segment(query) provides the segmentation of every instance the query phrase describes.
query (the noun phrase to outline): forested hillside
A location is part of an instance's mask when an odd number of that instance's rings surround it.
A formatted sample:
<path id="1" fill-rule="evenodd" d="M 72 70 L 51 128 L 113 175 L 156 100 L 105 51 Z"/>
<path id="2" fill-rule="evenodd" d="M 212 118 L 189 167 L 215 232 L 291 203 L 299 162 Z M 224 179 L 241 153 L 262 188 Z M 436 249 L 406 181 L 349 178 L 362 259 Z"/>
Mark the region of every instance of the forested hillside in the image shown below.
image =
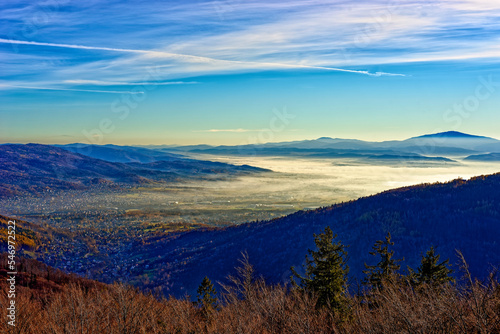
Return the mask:
<path id="1" fill-rule="evenodd" d="M 289 280 L 291 266 L 300 266 L 308 250 L 314 246 L 313 234 L 321 232 L 326 226 L 330 226 L 344 244 L 348 245 L 352 280 L 362 277 L 363 263 L 372 264 L 374 260 L 369 254 L 374 240 L 381 240 L 388 232 L 392 233 L 396 258 L 404 258 L 403 269 L 408 265 L 415 268 L 422 254 L 433 244 L 444 259 L 449 258 L 452 264 L 456 264 L 456 250 L 462 251 L 474 276 L 483 277 L 494 267 L 500 265 L 500 173 L 488 176 L 476 177 L 467 181 L 459 179 L 447 183 L 425 184 L 392 190 L 376 195 L 307 212 L 299 212 L 276 220 L 252 223 L 221 229 L 201 230 L 164 236 L 150 236 L 136 243 L 131 251 L 147 261 L 132 274 L 138 279 L 134 282 L 149 287 L 162 286 L 165 293 L 180 296 L 186 293 L 193 294 L 202 278 L 207 274 L 214 282 L 223 281 L 227 274 L 231 273 L 241 257 L 241 252 L 246 251 L 258 274 L 262 275 L 270 282 L 285 282 Z M 145 272 L 147 267 L 147 280 L 139 276 Z"/>
<path id="2" fill-rule="evenodd" d="M 165 153 L 157 158 L 166 160 L 155 160 L 151 163 L 130 163 L 112 162 L 95 158 L 66 150 L 55 146 L 36 144 L 2 144 L 0 148 L 0 198 L 27 195 L 37 195 L 48 191 L 52 192 L 60 190 L 82 190 L 92 187 L 117 188 L 122 185 L 133 186 L 183 180 L 199 180 L 205 178 L 213 179 L 214 175 L 222 177 L 264 172 L 270 172 L 268 170 L 250 166 L 237 166 L 225 163 L 188 159 Z M 119 153 L 126 154 L 125 148 Z"/>
<path id="3" fill-rule="evenodd" d="M 4 306 L 0 310 L 3 319 L 0 323 L 0 332 L 30 334 L 71 333 L 121 334 L 126 333 L 175 333 L 180 334 L 239 333 L 243 334 L 300 333 L 320 334 L 344 333 L 497 333 L 500 329 L 500 290 L 497 280 L 491 279 L 483 284 L 471 282 L 458 286 L 446 284 L 439 287 L 424 284 L 413 290 L 404 280 L 385 281 L 384 289 L 367 294 L 345 296 L 342 311 L 325 307 L 317 307 L 318 297 L 313 293 L 291 290 L 282 286 L 272 286 L 254 277 L 251 266 L 246 263 L 240 264 L 239 271 L 240 275 L 235 277 L 223 293 L 213 294 L 207 278 L 204 290 L 200 284 L 196 302 L 173 298 L 165 299 L 158 295 L 145 294 L 132 287 L 119 284 L 107 285 L 62 272 L 34 260 L 17 259 L 16 297 L 10 300 L 5 293 L 0 294 L 0 304 L 5 305 L 15 300 L 15 319 Z M 0 289 L 8 291 L 7 274 L 7 257 L 5 253 L 0 258 Z"/>
<path id="4" fill-rule="evenodd" d="M 154 296 L 120 284 L 106 285 L 57 270 L 35 260 L 17 258 L 16 295 L 16 333 L 86 332 L 91 333 L 221 333 L 361 333 L 437 332 L 442 333 L 498 332 L 500 325 L 499 309 L 500 301 L 499 286 L 492 267 L 499 265 L 500 173 L 471 179 L 401 188 L 357 200 L 307 212 L 299 212 L 283 218 L 222 229 L 208 229 L 182 233 L 154 234 L 135 240 L 122 256 L 142 260 L 131 272 L 129 283 L 154 291 Z M 314 287 L 294 288 L 290 285 L 290 266 L 302 267 L 308 249 L 336 249 L 328 246 L 334 239 L 319 239 L 317 234 L 326 235 L 327 225 L 338 235 L 335 241 L 347 246 L 344 254 L 350 268 L 342 272 L 344 279 L 339 282 L 339 305 L 321 301 L 321 295 Z M 19 244 L 18 254 L 33 255 L 60 251 L 63 244 L 69 245 L 71 236 L 49 227 L 17 221 Z M 380 281 L 381 289 L 371 280 L 360 289 L 366 263 L 376 269 L 381 267 L 378 257 L 370 255 L 377 240 L 383 240 L 387 232 L 391 233 L 394 246 L 388 241 L 378 245 L 390 245 L 393 272 Z M 435 246 L 441 262 L 450 258 L 456 281 L 451 280 L 447 269 L 442 278 L 426 282 L 420 274 L 431 245 Z M 0 256 L 0 287 L 7 292 L 7 254 Z M 455 257 L 455 249 L 462 250 L 467 263 Z M 83 257 L 80 261 L 87 266 L 92 266 L 93 257 Z M 414 272 L 404 276 L 406 265 L 412 266 Z M 0 303 L 5 304 L 8 300 L 6 294 L 1 294 Z M 45 247 L 59 239 L 61 244 L 54 247 Z M 248 252 L 248 261 L 241 261 L 243 252 Z M 0 330 L 12 330 L 2 321 Z M 0 216 L 0 223 L 4 225 L 9 218 Z M 436 262 L 435 268 L 448 266 Z"/>

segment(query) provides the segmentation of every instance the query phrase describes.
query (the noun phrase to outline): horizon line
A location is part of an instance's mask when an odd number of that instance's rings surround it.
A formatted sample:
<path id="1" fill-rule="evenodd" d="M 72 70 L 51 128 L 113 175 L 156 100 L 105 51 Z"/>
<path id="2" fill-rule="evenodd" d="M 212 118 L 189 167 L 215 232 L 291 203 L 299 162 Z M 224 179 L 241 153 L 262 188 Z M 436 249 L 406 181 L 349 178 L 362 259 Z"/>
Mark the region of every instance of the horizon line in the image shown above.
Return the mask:
<path id="1" fill-rule="evenodd" d="M 259 145 L 281 143 L 288 143 L 304 141 L 311 141 L 323 139 L 328 139 L 349 140 L 360 141 L 370 143 L 380 143 L 394 141 L 403 141 L 411 139 L 415 139 L 428 136 L 435 136 L 441 134 L 451 133 L 462 134 L 468 137 L 475 137 L 495 140 L 500 141 L 497 137 L 476 135 L 453 130 L 444 131 L 408 137 L 401 139 L 389 139 L 377 141 L 375 140 L 365 140 L 353 138 L 347 138 L 323 136 L 311 138 L 282 141 L 275 141 L 238 144 L 208 144 L 204 143 L 192 144 L 164 144 L 160 143 L 140 144 L 126 144 L 104 143 L 76 142 L 68 142 L 64 144 L 59 143 L 43 144 L 39 142 L 30 141 L 26 142 L 14 142 L 10 141 L 6 142 L 0 142 L 0 145 L 23 145 L 34 144 L 54 146 L 57 145 L 89 145 L 104 146 L 108 145 L 121 146 L 134 146 L 138 147 L 159 146 L 169 146 L 173 147 L 192 146 L 204 145 L 216 147 L 221 146 L 236 146 Z M 212 132 L 207 130 L 197 132 Z"/>

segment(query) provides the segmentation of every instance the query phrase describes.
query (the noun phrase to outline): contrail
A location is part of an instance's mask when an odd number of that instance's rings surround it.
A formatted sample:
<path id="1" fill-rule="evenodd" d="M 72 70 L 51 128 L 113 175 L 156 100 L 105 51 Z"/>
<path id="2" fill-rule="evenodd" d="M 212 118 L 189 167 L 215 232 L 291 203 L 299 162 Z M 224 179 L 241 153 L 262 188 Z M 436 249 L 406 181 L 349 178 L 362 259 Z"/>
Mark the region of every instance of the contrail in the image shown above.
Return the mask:
<path id="1" fill-rule="evenodd" d="M 157 82 L 118 82 L 112 81 L 90 80 L 63 80 L 64 83 L 83 85 L 111 86 L 135 86 L 158 85 L 179 85 L 200 84 L 196 81 L 179 81 Z"/>
<path id="2" fill-rule="evenodd" d="M 156 51 L 133 49 L 114 48 L 89 46 L 68 44 L 50 43 L 4 39 L 0 38 L 0 43 L 44 46 L 76 49 L 93 50 L 97 50 L 115 52 L 136 53 L 161 56 L 185 60 L 186 61 L 207 63 L 216 62 L 235 64 L 245 64 L 258 65 L 279 68 L 312 69 L 332 71 L 352 73 L 361 74 L 371 76 L 406 76 L 403 74 L 379 72 L 373 73 L 367 71 L 357 70 L 350 70 L 346 69 L 329 67 L 280 63 L 266 62 L 261 62 L 243 61 L 225 60 L 207 57 L 182 54 L 165 52 L 163 51 Z"/>
<path id="3" fill-rule="evenodd" d="M 139 91 L 118 91 L 98 90 L 94 90 L 76 89 L 60 88 L 44 87 L 28 86 L 8 85 L 4 84 L 0 84 L 0 87 L 4 87 L 19 88 L 24 89 L 45 90 L 66 91 L 84 92 L 95 93 L 100 93 L 121 94 L 142 94 L 145 92 Z"/>

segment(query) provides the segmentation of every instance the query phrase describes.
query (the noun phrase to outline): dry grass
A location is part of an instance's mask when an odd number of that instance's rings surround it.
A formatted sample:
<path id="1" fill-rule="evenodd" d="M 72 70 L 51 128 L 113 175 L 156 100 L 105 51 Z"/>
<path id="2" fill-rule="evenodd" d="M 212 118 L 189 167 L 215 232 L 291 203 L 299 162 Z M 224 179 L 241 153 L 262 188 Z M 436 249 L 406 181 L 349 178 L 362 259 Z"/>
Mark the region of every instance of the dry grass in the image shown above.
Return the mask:
<path id="1" fill-rule="evenodd" d="M 474 281 L 466 271 L 466 282 L 459 285 L 449 285 L 439 288 L 424 285 L 415 290 L 405 279 L 397 279 L 385 283 L 383 291 L 372 291 L 367 295 L 348 298 L 348 314 L 334 314 L 327 309 L 315 309 L 316 301 L 314 296 L 294 291 L 280 285 L 274 286 L 267 285 L 263 280 L 253 278 L 252 266 L 244 263 L 237 277 L 233 277 L 220 297 L 220 304 L 218 308 L 207 313 L 188 300 L 171 298 L 165 299 L 142 293 L 133 288 L 119 284 L 109 285 L 89 285 L 71 281 L 60 288 L 40 293 L 41 290 L 19 286 L 16 300 L 17 306 L 17 327 L 11 328 L 7 327 L 5 306 L 7 302 L 5 279 L 0 284 L 0 298 L 2 318 L 0 325 L 0 333 L 46 334 L 75 333 L 97 334 L 158 333 L 237 333 L 246 334 L 263 333 L 454 333 L 500 333 L 500 287 L 493 275 L 485 282 Z"/>

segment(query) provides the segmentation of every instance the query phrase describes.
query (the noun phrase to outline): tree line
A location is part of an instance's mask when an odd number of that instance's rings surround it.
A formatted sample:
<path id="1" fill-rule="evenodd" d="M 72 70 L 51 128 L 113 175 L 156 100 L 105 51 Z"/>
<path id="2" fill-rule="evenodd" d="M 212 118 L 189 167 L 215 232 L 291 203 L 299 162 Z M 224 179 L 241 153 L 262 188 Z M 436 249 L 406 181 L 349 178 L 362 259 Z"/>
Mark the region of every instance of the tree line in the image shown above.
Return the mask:
<path id="1" fill-rule="evenodd" d="M 7 333 L 176 333 L 182 334 L 205 333 L 435 333 L 496 333 L 500 331 L 500 286 L 493 272 L 485 282 L 473 279 L 463 258 L 461 270 L 465 281 L 455 282 L 448 260 L 442 261 L 433 246 L 423 255 L 417 268 L 401 272 L 401 259 L 394 258 L 393 245 L 390 234 L 373 245 L 371 254 L 375 260 L 373 265 L 365 264 L 365 277 L 357 292 L 353 294 L 348 277 L 348 247 L 328 228 L 314 237 L 316 248 L 309 251 L 303 271 L 292 269 L 291 284 L 270 284 L 257 274 L 248 257 L 244 255 L 234 273 L 218 292 L 208 277 L 204 278 L 198 288 L 196 299 L 167 297 L 159 291 L 146 292 L 118 283 L 108 285 L 66 274 L 34 260 L 20 260 L 19 275 L 17 324 L 15 328 L 8 327 L 5 321 L 0 322 L 0 331 Z M 5 280 L 1 279 L 0 305 L 6 305 Z M 6 268 L 5 255 L 0 260 L 1 268 Z M 1 307 L 2 319 L 6 319 L 5 308 Z M 6 269 L 0 269 L 0 276 L 6 275 Z"/>

